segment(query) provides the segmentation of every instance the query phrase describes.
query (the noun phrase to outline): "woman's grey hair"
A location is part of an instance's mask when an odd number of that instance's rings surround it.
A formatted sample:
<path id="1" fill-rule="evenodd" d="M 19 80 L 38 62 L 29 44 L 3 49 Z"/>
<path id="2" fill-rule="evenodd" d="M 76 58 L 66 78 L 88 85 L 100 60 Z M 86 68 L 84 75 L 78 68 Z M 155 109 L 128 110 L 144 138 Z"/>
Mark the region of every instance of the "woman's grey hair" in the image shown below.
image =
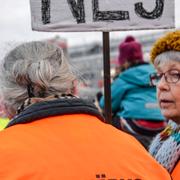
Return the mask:
<path id="1" fill-rule="evenodd" d="M 164 52 L 160 54 L 155 58 L 154 63 L 155 66 L 159 66 L 163 64 L 166 64 L 172 61 L 176 61 L 180 63 L 180 52 L 178 51 L 168 51 Z"/>
<path id="2" fill-rule="evenodd" d="M 37 41 L 33 42 L 25 43 L 16 47 L 14 50 L 10 51 L 4 59 L 2 63 L 0 76 L 1 96 L 3 99 L 3 104 L 5 105 L 8 115 L 13 116 L 17 110 L 18 107 L 29 97 L 28 92 L 28 87 L 33 88 L 33 93 L 34 97 L 47 97 L 53 95 L 60 95 L 64 93 L 73 88 L 73 82 L 75 78 L 65 57 L 62 50 L 58 47 L 49 43 Z"/>

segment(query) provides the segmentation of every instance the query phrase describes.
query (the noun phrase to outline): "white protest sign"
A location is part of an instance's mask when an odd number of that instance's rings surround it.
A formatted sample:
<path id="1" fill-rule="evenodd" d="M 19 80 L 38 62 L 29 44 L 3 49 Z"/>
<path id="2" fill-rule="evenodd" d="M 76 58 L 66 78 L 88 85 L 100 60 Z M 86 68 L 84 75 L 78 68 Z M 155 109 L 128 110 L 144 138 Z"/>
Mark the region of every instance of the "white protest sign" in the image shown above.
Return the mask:
<path id="1" fill-rule="evenodd" d="M 126 30 L 147 29 L 151 29 L 170 28 L 174 27 L 174 0 L 30 0 L 31 10 L 32 29 L 39 31 L 65 32 L 67 31 L 71 32 L 76 31 L 109 31 Z"/>

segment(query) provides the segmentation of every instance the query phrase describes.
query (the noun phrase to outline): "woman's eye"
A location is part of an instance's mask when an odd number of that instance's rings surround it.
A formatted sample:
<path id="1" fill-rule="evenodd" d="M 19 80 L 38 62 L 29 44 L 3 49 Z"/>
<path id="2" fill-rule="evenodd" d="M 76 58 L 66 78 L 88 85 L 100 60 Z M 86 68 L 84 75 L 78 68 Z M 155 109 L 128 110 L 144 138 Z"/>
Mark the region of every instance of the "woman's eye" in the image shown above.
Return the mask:
<path id="1" fill-rule="evenodd" d="M 180 75 L 179 73 L 175 73 L 170 75 L 173 77 L 179 77 Z"/>
<path id="2" fill-rule="evenodd" d="M 170 76 L 168 78 L 172 80 L 170 81 L 175 81 L 179 79 L 180 78 L 180 74 L 178 73 L 173 73 L 175 74 L 172 73 L 168 75 Z"/>

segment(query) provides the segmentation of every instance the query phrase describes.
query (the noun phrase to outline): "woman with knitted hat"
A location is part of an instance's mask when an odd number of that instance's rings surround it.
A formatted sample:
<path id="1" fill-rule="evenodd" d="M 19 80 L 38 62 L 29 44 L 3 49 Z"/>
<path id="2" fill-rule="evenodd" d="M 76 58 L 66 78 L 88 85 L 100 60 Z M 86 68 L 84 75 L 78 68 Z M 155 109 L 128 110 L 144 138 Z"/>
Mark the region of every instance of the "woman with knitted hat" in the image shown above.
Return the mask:
<path id="1" fill-rule="evenodd" d="M 121 72 L 111 85 L 112 99 L 112 112 L 117 116 L 113 120 L 113 125 L 120 129 L 132 134 L 147 148 L 153 136 L 163 130 L 166 124 L 164 118 L 161 114 L 157 104 L 156 93 L 156 88 L 151 86 L 150 87 L 149 75 L 155 71 L 152 65 L 144 62 L 142 48 L 140 43 L 132 36 L 127 36 L 123 42 L 119 46 L 119 58 L 118 56 Z M 104 96 L 100 102 L 101 108 L 104 108 Z"/>
<path id="2" fill-rule="evenodd" d="M 158 40 L 154 45 L 151 52 L 151 59 L 157 71 L 157 72 L 151 75 L 151 83 L 157 87 L 157 94 L 159 105 L 161 109 L 162 114 L 169 120 L 168 125 L 166 129 L 156 136 L 151 145 L 149 151 L 155 158 L 162 165 L 172 174 L 172 178 L 178 180 L 180 179 L 180 164 L 179 160 L 180 154 L 180 92 L 180 34 L 180 30 L 176 30 L 178 31 L 171 32 L 167 34 L 163 37 Z"/>

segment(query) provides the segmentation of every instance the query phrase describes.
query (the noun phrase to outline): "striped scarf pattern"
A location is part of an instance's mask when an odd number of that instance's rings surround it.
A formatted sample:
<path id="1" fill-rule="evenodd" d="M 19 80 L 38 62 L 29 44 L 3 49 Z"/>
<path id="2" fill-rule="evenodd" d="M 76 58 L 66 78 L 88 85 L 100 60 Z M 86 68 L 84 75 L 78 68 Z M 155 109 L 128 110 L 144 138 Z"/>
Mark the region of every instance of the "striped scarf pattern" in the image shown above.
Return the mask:
<path id="1" fill-rule="evenodd" d="M 152 156 L 164 167 L 166 168 L 169 173 L 171 173 L 176 165 L 177 161 L 178 162 L 180 155 L 180 125 L 178 125 L 174 122 L 170 120 L 169 119 L 168 125 L 164 130 L 155 137 L 150 146 L 149 151 Z"/>

